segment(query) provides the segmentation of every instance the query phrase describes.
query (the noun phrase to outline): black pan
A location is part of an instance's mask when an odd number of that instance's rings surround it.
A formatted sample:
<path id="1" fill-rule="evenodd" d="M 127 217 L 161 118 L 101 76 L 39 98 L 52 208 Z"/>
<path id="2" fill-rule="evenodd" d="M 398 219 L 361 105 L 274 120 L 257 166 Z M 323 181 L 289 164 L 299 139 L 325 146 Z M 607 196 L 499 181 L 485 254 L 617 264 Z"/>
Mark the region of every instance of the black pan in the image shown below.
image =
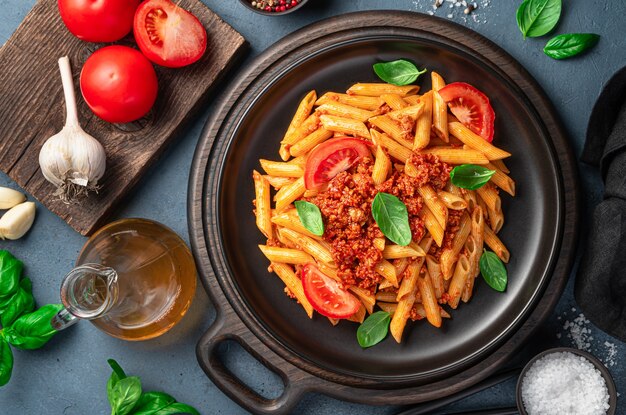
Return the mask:
<path id="1" fill-rule="evenodd" d="M 219 310 L 216 323 L 198 345 L 198 359 L 213 381 L 247 409 L 268 413 L 288 411 L 302 393 L 310 389 L 361 402 L 411 403 L 438 398 L 467 387 L 490 374 L 520 345 L 555 305 L 570 269 L 576 232 L 577 200 L 575 170 L 571 152 L 552 107 L 532 78 L 508 54 L 477 34 L 450 22 L 414 13 L 376 11 L 341 16 L 302 29 L 269 49 L 241 74 L 224 97 L 218 112 L 209 120 L 195 155 L 189 193 L 190 233 L 204 284 Z M 281 280 L 266 271 L 268 263 L 256 246 L 264 241 L 255 225 L 251 201 L 255 196 L 250 172 L 259 168 L 258 158 L 278 159 L 278 144 L 300 99 L 312 88 L 319 92 L 344 90 L 355 82 L 376 82 L 372 64 L 404 57 L 441 74 L 448 82 L 463 81 L 472 84 L 490 96 L 496 115 L 496 144 L 514 155 L 506 161 L 519 188 L 516 198 L 502 197 L 506 223 L 500 235 L 511 252 L 507 293 L 498 294 L 480 280 L 470 303 L 461 305 L 439 330 L 424 323 L 409 323 L 401 345 L 391 338 L 365 351 L 356 342 L 356 324 L 342 321 L 336 328 L 319 315 L 310 321 L 297 303 L 285 297 Z M 277 401 L 261 399 L 231 376 L 216 358 L 213 347 L 226 338 L 235 338 L 285 378 L 287 390 Z M 431 86 L 427 76 L 420 83 L 424 89 Z"/>

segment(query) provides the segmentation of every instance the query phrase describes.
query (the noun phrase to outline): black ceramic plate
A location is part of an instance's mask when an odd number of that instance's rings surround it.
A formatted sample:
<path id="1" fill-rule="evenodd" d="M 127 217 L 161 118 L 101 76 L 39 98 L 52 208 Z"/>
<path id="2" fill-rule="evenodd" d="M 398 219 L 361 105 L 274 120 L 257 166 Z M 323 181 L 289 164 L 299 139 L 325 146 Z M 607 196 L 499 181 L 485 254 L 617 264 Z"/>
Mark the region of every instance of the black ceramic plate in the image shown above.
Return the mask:
<path id="1" fill-rule="evenodd" d="M 561 191 L 552 150 L 535 113 L 519 95 L 516 88 L 469 56 L 420 39 L 377 37 L 338 45 L 293 63 L 278 77 L 269 81 L 254 97 L 242 96 L 248 103 L 233 132 L 231 145 L 224 157 L 218 217 L 225 251 L 232 274 L 243 297 L 268 330 L 286 346 L 304 358 L 328 369 L 358 376 L 431 378 L 434 373 L 442 374 L 455 369 L 479 355 L 501 340 L 522 321 L 525 314 L 539 296 L 549 275 L 552 254 L 556 249 L 561 230 L 560 202 Z M 282 281 L 267 272 L 268 262 L 256 245 L 266 243 L 256 226 L 251 203 L 255 193 L 251 177 L 253 169 L 260 170 L 259 158 L 278 160 L 279 143 L 299 102 L 308 91 L 315 89 L 319 95 L 327 91 L 344 91 L 353 83 L 378 81 L 372 70 L 373 63 L 398 59 L 410 59 L 420 66 L 439 72 L 448 82 L 461 81 L 471 83 L 490 97 L 496 114 L 494 143 L 514 155 L 506 161 L 517 184 L 518 194 L 515 198 L 502 195 L 506 223 L 500 236 L 511 252 L 511 260 L 507 267 L 510 282 L 504 295 L 493 291 L 481 280 L 477 281 L 474 298 L 451 313 L 453 318 L 445 321 L 441 330 L 422 322 L 409 323 L 402 344 L 398 344 L 389 336 L 383 343 L 363 351 L 356 341 L 356 324 L 344 321 L 334 328 L 318 313 L 311 322 L 298 304 L 285 296 Z M 427 75 L 418 83 L 425 89 L 431 89 Z"/>
<path id="2" fill-rule="evenodd" d="M 345 385 L 365 385 L 383 388 L 429 384 L 453 376 L 493 355 L 522 325 L 540 301 L 558 261 L 558 277 L 540 313 L 542 319 L 556 302 L 571 264 L 574 229 L 568 229 L 564 237 L 565 223 L 572 224 L 576 211 L 571 154 L 549 104 L 530 76 L 499 48 L 478 35 L 450 23 L 412 13 L 372 12 L 343 16 L 300 31 L 264 54 L 240 76 L 224 99 L 219 112 L 208 123 L 194 162 L 190 187 L 190 227 L 194 249 L 205 272 L 204 283 L 220 307 L 224 299 L 249 330 L 274 352 L 306 371 Z M 281 280 L 267 272 L 268 262 L 256 246 L 265 242 L 256 227 L 252 210 L 253 191 L 252 169 L 260 170 L 259 158 L 279 159 L 277 147 L 301 98 L 313 88 L 320 95 L 327 91 L 345 91 L 352 83 L 377 81 L 372 64 L 400 58 L 412 60 L 419 66 L 439 72 L 448 82 L 461 81 L 472 84 L 489 96 L 496 113 L 495 144 L 514 154 L 506 162 L 517 184 L 518 194 L 514 199 L 503 193 L 504 227 L 500 236 L 512 254 L 508 265 L 509 283 L 505 293 L 494 292 L 481 280 L 477 280 L 473 299 L 452 312 L 439 330 L 424 322 L 408 323 L 401 345 L 390 337 L 374 347 L 362 350 L 356 340 L 357 324 L 343 321 L 335 328 L 319 313 L 310 321 L 299 305 L 285 296 Z M 202 340 L 198 353 L 203 366 L 216 382 L 211 365 L 202 354 Z M 220 322 L 208 337 L 229 332 Z M 429 75 L 417 82 L 425 90 L 430 89 Z M 517 338 L 509 353 L 521 342 Z M 374 401 L 364 396 L 355 400 Z M 414 397 L 403 401 L 421 400 Z"/>

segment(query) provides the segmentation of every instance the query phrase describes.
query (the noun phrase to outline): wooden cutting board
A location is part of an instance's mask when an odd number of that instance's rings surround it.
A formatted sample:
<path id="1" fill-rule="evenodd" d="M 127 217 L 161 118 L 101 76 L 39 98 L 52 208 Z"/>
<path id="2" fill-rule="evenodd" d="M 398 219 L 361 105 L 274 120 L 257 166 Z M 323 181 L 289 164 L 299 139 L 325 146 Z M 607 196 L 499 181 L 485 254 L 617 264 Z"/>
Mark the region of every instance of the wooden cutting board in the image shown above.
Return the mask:
<path id="1" fill-rule="evenodd" d="M 205 103 L 212 87 L 222 74 L 242 56 L 246 45 L 245 39 L 198 0 L 179 0 L 180 6 L 192 12 L 202 22 L 208 33 L 208 48 L 204 58 L 187 68 L 175 69 L 156 67 L 159 84 L 159 96 L 153 109 L 146 117 L 134 123 L 121 125 L 106 123 L 92 113 L 80 95 L 79 76 L 83 63 L 94 50 L 105 45 L 84 42 L 71 35 L 62 22 L 57 7 L 57 0 L 39 0 L 13 35 L 0 50 L 0 163 L 0 168 L 22 187 L 81 234 L 88 235 L 105 223 L 107 217 L 173 139 L 180 134 Z M 62 129 L 65 119 L 65 107 L 57 59 L 69 55 L 72 64 L 78 105 L 79 119 L 84 129 L 104 145 L 107 155 L 107 168 L 99 194 L 92 194 L 78 204 L 67 205 L 52 196 L 55 188 L 45 180 L 39 168 L 38 159 L 40 148 L 47 139 Z M 131 35 L 117 43 L 134 46 L 134 41 Z M 176 189 L 184 198 L 184 189 Z"/>

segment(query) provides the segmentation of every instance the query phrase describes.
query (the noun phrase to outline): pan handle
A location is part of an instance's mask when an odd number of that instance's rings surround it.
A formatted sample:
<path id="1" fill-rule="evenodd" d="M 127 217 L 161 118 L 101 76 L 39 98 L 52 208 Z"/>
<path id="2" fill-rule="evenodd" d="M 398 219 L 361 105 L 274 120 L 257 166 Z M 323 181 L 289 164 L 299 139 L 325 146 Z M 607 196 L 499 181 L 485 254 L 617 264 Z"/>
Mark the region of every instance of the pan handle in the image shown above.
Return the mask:
<path id="1" fill-rule="evenodd" d="M 228 310 L 231 318 L 225 317 L 224 310 L 217 310 L 217 317 L 214 323 L 199 341 L 196 350 L 198 360 L 201 367 L 213 382 L 236 403 L 253 413 L 277 415 L 290 413 L 306 392 L 313 390 L 312 376 L 287 362 L 271 350 L 250 331 L 235 314 L 232 310 Z M 217 355 L 217 348 L 219 344 L 228 340 L 232 340 L 237 342 L 253 357 L 271 371 L 279 375 L 285 388 L 279 397 L 272 399 L 267 399 L 257 393 L 235 376 L 223 363 Z"/>

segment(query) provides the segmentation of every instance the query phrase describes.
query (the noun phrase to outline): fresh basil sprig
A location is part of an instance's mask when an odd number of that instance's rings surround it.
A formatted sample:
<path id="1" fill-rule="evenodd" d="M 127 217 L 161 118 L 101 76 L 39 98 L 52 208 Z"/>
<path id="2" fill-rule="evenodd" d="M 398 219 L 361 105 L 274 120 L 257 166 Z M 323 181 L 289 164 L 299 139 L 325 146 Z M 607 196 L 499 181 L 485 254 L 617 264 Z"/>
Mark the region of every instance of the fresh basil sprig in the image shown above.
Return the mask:
<path id="1" fill-rule="evenodd" d="M 485 185 L 495 173 L 495 171 L 484 167 L 470 164 L 463 164 L 455 167 L 450 173 L 451 183 L 458 187 L 470 190 L 475 190 Z"/>
<path id="2" fill-rule="evenodd" d="M 426 68 L 420 71 L 413 63 L 403 59 L 393 61 L 376 63 L 373 66 L 374 71 L 380 79 L 388 83 L 398 86 L 402 86 L 414 83 L 421 74 L 427 72 Z"/>
<path id="3" fill-rule="evenodd" d="M 6 304 L 13 295 L 18 290 L 19 284 L 19 279 L 22 272 L 23 266 L 22 262 L 16 259 L 12 254 L 5 250 L 0 250 L 0 307 Z"/>
<path id="4" fill-rule="evenodd" d="M 526 0 L 518 7 L 516 15 L 517 23 L 520 30 L 524 37 L 537 37 L 542 36 L 550 32 L 556 25 L 560 18 L 562 2 L 561 0 Z"/>
<path id="5" fill-rule="evenodd" d="M 495 290 L 500 292 L 504 292 L 506 288 L 508 278 L 506 268 L 498 256 L 493 252 L 484 250 L 479 261 L 479 265 L 482 276 L 489 286 Z"/>
<path id="6" fill-rule="evenodd" d="M 582 53 L 591 48 L 599 41 L 600 36 L 596 34 L 586 33 L 575 33 L 571 34 L 561 34 L 549 40 L 543 50 L 546 55 L 554 59 L 560 60 L 572 57 Z"/>
<path id="7" fill-rule="evenodd" d="M 369 316 L 359 327 L 357 330 L 357 341 L 362 348 L 367 348 L 377 344 L 383 340 L 387 336 L 391 318 L 390 313 L 383 311 L 377 311 Z"/>
<path id="8" fill-rule="evenodd" d="M 13 356 L 12 351 L 8 343 L 0 333 L 0 387 L 6 385 L 9 381 L 12 373 L 13 365 Z"/>
<path id="9" fill-rule="evenodd" d="M 305 201 L 295 201 L 294 203 L 300 220 L 305 228 L 315 235 L 319 236 L 323 235 L 324 231 L 324 225 L 321 213 L 319 208 L 315 204 Z"/>
<path id="10" fill-rule="evenodd" d="M 112 409 L 111 415 L 164 415 L 183 414 L 200 415 L 196 409 L 188 405 L 182 403 L 176 402 L 175 398 L 163 392 L 148 392 L 142 393 L 141 379 L 136 376 L 127 376 L 119 364 L 114 359 L 108 359 L 107 361 L 113 370 L 107 384 L 107 396 Z"/>
<path id="11" fill-rule="evenodd" d="M 3 329 L 5 338 L 11 345 L 20 349 L 31 350 L 40 348 L 50 340 L 57 331 L 51 325 L 51 319 L 64 307 L 60 304 L 48 304 L 31 313 L 23 315 L 14 322 L 11 326 Z"/>
<path id="12" fill-rule="evenodd" d="M 396 196 L 387 193 L 379 192 L 375 197 L 372 203 L 372 214 L 378 226 L 385 236 L 395 243 L 402 246 L 406 246 L 412 241 L 412 235 L 408 219 L 408 213 L 405 204 L 399 200 Z"/>
<path id="13" fill-rule="evenodd" d="M 26 313 L 33 311 L 35 307 L 35 302 L 32 293 L 32 284 L 29 278 L 23 278 L 19 283 L 19 287 L 16 293 L 14 293 L 9 302 L 4 306 L 0 312 L 0 322 L 3 327 L 8 327 L 20 316 Z"/>

